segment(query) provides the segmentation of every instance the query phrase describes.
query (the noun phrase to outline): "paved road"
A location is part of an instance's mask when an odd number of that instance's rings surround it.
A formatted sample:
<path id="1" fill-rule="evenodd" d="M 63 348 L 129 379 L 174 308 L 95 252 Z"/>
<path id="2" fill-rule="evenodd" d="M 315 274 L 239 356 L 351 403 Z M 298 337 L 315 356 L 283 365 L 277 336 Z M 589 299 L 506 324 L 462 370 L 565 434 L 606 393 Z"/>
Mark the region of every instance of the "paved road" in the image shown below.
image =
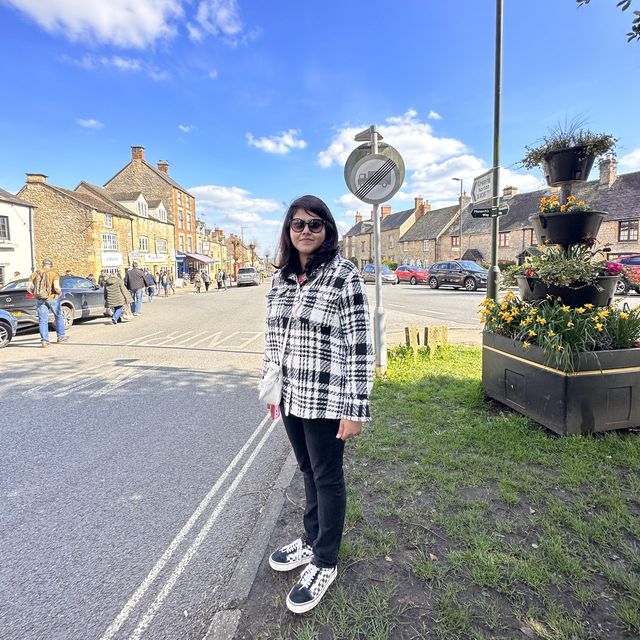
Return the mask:
<path id="1" fill-rule="evenodd" d="M 289 451 L 280 423 L 273 426 L 257 400 L 256 387 L 262 348 L 264 287 L 203 294 L 184 294 L 144 304 L 143 315 L 124 325 L 113 326 L 108 319 L 97 319 L 72 327 L 70 342 L 40 350 L 37 332 L 18 336 L 9 348 L 0 351 L 1 388 L 0 447 L 2 458 L 0 477 L 0 558 L 0 638 L 8 640 L 140 638 L 202 638 L 222 598 L 226 585 Z"/>

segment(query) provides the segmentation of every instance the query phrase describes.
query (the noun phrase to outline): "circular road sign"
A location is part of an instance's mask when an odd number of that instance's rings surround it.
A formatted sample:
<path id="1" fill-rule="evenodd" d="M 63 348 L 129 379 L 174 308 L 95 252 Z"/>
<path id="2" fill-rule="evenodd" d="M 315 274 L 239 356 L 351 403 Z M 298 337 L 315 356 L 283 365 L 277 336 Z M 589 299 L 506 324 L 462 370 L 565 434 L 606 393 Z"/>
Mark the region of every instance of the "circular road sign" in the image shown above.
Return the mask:
<path id="1" fill-rule="evenodd" d="M 346 183 L 350 191 L 360 200 L 369 204 L 380 204 L 385 202 L 395 195 L 402 185 L 405 173 L 404 163 L 398 151 L 389 145 L 383 143 L 379 143 L 379 153 L 371 154 L 371 143 L 365 143 L 354 150 L 350 155 L 346 163 L 344 173 Z"/>

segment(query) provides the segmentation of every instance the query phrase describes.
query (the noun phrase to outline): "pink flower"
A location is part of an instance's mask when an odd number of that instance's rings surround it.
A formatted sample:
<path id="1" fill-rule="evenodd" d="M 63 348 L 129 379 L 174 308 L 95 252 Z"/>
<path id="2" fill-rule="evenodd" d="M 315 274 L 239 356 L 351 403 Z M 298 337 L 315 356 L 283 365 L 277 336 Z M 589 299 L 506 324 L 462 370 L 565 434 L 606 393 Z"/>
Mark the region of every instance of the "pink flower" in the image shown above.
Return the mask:
<path id="1" fill-rule="evenodd" d="M 609 261 L 605 265 L 606 272 L 610 275 L 618 275 L 623 269 L 622 265 L 618 263 Z"/>

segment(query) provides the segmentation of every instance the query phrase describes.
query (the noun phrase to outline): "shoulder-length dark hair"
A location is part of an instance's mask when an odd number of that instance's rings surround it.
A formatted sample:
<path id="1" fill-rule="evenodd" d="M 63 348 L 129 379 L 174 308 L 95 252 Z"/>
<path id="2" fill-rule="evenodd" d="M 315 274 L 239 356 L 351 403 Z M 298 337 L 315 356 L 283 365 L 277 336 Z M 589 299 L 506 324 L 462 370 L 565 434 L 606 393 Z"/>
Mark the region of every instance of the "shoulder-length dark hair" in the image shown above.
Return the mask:
<path id="1" fill-rule="evenodd" d="M 308 213 L 320 217 L 325 223 L 325 229 L 326 235 L 323 244 L 316 250 L 303 271 L 310 274 L 316 267 L 333 259 L 338 252 L 338 230 L 334 219 L 327 205 L 318 197 L 311 195 L 305 195 L 294 200 L 290 205 L 284 220 L 280 238 L 278 252 L 279 264 L 274 265 L 281 270 L 282 276 L 286 278 L 293 273 L 299 274 L 303 272 L 298 253 L 291 241 L 289 228 L 291 220 L 298 209 L 302 209 Z"/>

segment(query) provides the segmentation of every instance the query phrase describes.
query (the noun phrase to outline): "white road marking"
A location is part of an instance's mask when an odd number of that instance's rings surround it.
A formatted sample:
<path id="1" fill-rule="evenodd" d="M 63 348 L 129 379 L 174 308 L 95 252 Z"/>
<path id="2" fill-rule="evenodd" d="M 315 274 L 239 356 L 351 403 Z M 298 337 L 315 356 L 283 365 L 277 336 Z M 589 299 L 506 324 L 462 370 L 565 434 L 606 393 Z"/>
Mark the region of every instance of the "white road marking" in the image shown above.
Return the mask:
<path id="1" fill-rule="evenodd" d="M 212 340 L 209 346 L 218 346 L 238 334 L 240 332 L 233 332 L 222 339 L 215 343 Z"/>
<path id="2" fill-rule="evenodd" d="M 136 607 L 158 575 L 164 568 L 172 556 L 221 487 L 269 419 L 269 414 L 261 422 L 247 441 L 193 513 L 187 522 L 172 541 L 161 557 L 122 609 L 116 618 L 101 637 L 100 640 L 111 640 Z M 277 421 L 273 421 L 272 428 Z"/>
<path id="3" fill-rule="evenodd" d="M 53 385 L 57 385 L 61 382 L 72 378 L 87 374 L 91 372 L 104 367 L 105 365 L 101 364 L 79 371 L 75 371 L 65 376 L 57 377 L 53 380 L 27 390 L 21 394 L 25 397 L 29 397 L 36 394 L 47 387 Z"/>
<path id="4" fill-rule="evenodd" d="M 128 342 L 124 343 L 127 346 L 135 344 L 135 343 L 143 341 L 152 336 L 162 333 L 161 331 L 157 331 L 134 339 Z"/>
<path id="5" fill-rule="evenodd" d="M 153 346 L 155 347 L 164 345 L 174 340 L 174 339 L 183 337 L 185 335 L 184 332 L 176 331 L 166 335 L 165 339 L 159 338 L 154 338 L 150 341 L 145 342 L 142 346 Z M 156 340 L 160 340 L 157 343 Z M 150 344 L 154 342 L 156 344 Z M 187 333 L 192 333 L 191 331 Z"/>
<path id="6" fill-rule="evenodd" d="M 120 387 L 125 385 L 145 374 L 148 374 L 159 368 L 159 366 L 148 366 L 133 371 L 128 367 L 122 367 L 121 370 L 116 378 L 91 394 L 91 397 L 97 397 L 111 393 Z"/>
<path id="7" fill-rule="evenodd" d="M 243 348 L 247 346 L 249 344 L 263 335 L 263 333 L 261 332 L 256 332 L 255 335 L 254 335 L 242 343 L 240 344 L 238 348 Z M 244 332 L 247 333 L 249 332 Z"/>
<path id="8" fill-rule="evenodd" d="M 194 541 L 185 553 L 160 592 L 158 594 L 144 615 L 133 633 L 129 636 L 129 640 L 140 640 L 144 632 L 148 627 L 170 593 L 178 580 L 208 535 L 213 525 L 251 466 L 278 422 L 274 420 L 234 480 L 225 493 Z"/>
<path id="9" fill-rule="evenodd" d="M 204 331 L 197 334 L 191 336 L 186 339 L 175 343 L 175 346 L 177 346 L 185 344 L 199 337 L 200 336 L 207 334 L 208 336 L 208 331 Z"/>

